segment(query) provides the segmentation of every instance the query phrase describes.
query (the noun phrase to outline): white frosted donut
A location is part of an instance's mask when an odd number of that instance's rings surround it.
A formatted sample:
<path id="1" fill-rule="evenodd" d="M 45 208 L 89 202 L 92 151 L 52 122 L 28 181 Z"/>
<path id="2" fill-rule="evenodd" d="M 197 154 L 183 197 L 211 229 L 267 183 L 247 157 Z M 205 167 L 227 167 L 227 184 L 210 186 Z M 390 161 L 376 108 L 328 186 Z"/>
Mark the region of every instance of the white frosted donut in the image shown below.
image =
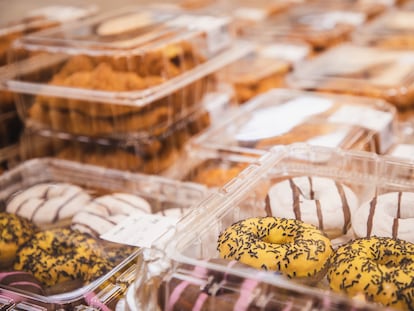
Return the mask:
<path id="1" fill-rule="evenodd" d="M 38 225 L 48 224 L 52 224 L 64 219 L 71 218 L 75 213 L 84 208 L 84 206 L 90 202 L 91 198 L 87 192 L 78 186 L 66 183 L 58 183 L 50 184 L 44 183 L 33 186 L 18 193 L 8 202 L 6 209 L 8 213 L 14 214 L 30 220 Z"/>
<path id="2" fill-rule="evenodd" d="M 98 237 L 111 229 L 132 214 L 151 214 L 151 206 L 146 200 L 136 195 L 125 193 L 113 193 L 113 194 L 97 197 L 81 211 L 75 214 L 72 220 L 72 229 Z"/>
<path id="3" fill-rule="evenodd" d="M 391 193 L 382 194 L 375 197 L 370 201 L 364 203 L 356 212 L 352 218 L 352 227 L 355 234 L 359 237 L 369 237 L 373 236 L 394 238 L 405 240 L 414 244 L 414 193 L 410 192 L 389 192 Z"/>
<path id="4" fill-rule="evenodd" d="M 358 200 L 354 192 L 348 187 L 334 180 L 328 178 L 314 177 L 296 177 L 274 184 L 270 189 L 267 195 L 266 202 L 266 215 L 271 216 L 292 219 L 302 220 L 303 222 L 315 225 L 326 234 L 330 238 L 335 238 L 347 233 L 351 225 L 351 217 L 358 207 Z"/>

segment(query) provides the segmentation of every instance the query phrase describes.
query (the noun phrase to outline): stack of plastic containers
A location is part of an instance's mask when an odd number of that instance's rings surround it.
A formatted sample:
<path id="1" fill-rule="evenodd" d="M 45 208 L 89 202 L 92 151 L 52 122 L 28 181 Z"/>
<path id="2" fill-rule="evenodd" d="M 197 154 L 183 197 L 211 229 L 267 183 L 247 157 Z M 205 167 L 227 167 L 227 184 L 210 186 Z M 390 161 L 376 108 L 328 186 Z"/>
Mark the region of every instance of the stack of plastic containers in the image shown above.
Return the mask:
<path id="1" fill-rule="evenodd" d="M 8 16 L 3 16 L 0 25 L 0 76 L 6 79 L 11 69 L 7 67 L 7 56 L 12 43 L 17 39 L 25 35 L 41 30 L 58 26 L 73 21 L 82 19 L 90 16 L 96 13 L 98 7 L 91 5 L 74 5 L 54 5 L 41 7 L 21 14 L 12 14 Z M 18 117 L 12 93 L 5 91 L 0 88 L 0 170 L 6 169 L 13 165 L 18 159 L 18 149 L 16 145 L 22 129 L 22 125 Z"/>
<path id="2" fill-rule="evenodd" d="M 214 86 L 214 73 L 219 69 L 245 55 L 251 49 L 249 44 L 234 41 L 230 34 L 228 19 L 187 14 L 172 10 L 139 6 L 126 8 L 62 28 L 43 32 L 22 38 L 14 43 L 10 58 L 19 57 L 11 76 L 5 82 L 6 87 L 16 95 L 20 115 L 26 126 L 23 150 L 25 157 L 50 155 L 110 167 L 157 174 L 173 162 L 186 140 L 209 124 L 208 111 L 204 111 L 203 98 Z M 48 146 L 39 148 L 38 138 L 48 137 Z"/>
<path id="3" fill-rule="evenodd" d="M 364 96 L 375 98 L 381 98 L 396 106 L 400 120 L 411 119 L 413 107 L 413 76 L 412 72 L 413 66 L 414 52 L 410 50 L 394 50 L 348 43 L 331 49 L 309 61 L 302 63 L 293 73 L 288 81 L 289 86 L 308 90 Z"/>
<path id="4" fill-rule="evenodd" d="M 256 25 L 245 29 L 244 34 L 253 37 L 266 37 L 276 41 L 282 39 L 302 40 L 310 44 L 315 51 L 322 51 L 337 44 L 348 40 L 353 31 L 367 21 L 369 15 L 366 9 L 356 5 L 355 1 L 324 1 L 313 1 L 294 6 L 282 14 L 278 14 Z"/>
<path id="5" fill-rule="evenodd" d="M 307 43 L 299 41 L 287 40 L 281 40 L 277 42 L 261 42 L 258 38 L 254 51 L 240 60 L 230 65 L 220 72 L 219 77 L 219 81 L 225 85 L 229 85 L 233 92 L 237 103 L 242 104 L 252 98 L 273 88 L 280 88 L 286 86 L 286 77 L 297 65 L 312 55 L 312 49 Z"/>
<path id="6" fill-rule="evenodd" d="M 406 239 L 413 236 L 411 229 L 405 230 L 406 222 L 412 221 L 409 202 L 414 189 L 411 164 L 371 153 L 297 144 L 275 147 L 221 188 L 196 205 L 192 216 L 178 223 L 177 228 L 165 236 L 144 259 L 151 258 L 151 262 L 138 261 L 141 265 L 139 277 L 127 293 L 126 310 L 213 310 L 354 310 L 374 310 L 389 309 L 411 310 L 413 306 L 410 291 L 412 287 L 412 271 L 405 269 L 405 264 L 412 265 L 412 255 L 414 250 L 407 245 Z M 260 227 L 262 223 L 254 218 L 290 214 L 291 219 L 300 219 L 306 223 L 311 223 L 330 237 L 325 242 L 333 247 L 329 268 L 313 279 L 312 272 L 299 279 L 290 270 L 312 269 L 314 260 L 324 260 L 317 255 L 301 253 L 294 243 L 305 243 L 306 239 L 296 238 L 302 229 L 288 233 L 278 241 L 265 238 L 266 234 L 278 227 Z M 247 219 L 253 219 L 242 224 L 257 226 L 257 232 L 250 235 L 240 227 L 240 234 L 231 234 L 227 230 L 231 225 Z M 267 248 L 270 244 L 286 248 L 280 254 Z M 260 269 L 260 265 L 269 256 L 271 270 Z M 360 213 L 369 209 L 377 203 L 374 218 L 368 215 L 374 213 Z M 360 244 L 351 244 L 351 239 L 359 239 Z M 283 229 L 288 230 L 288 223 L 280 223 Z M 232 251 L 225 253 L 227 243 Z M 401 214 L 393 214 L 400 206 Z M 218 244 L 219 236 L 224 243 Z M 246 245 L 243 238 L 249 239 Z M 388 206 L 385 210 L 382 203 Z"/>
<path id="7" fill-rule="evenodd" d="M 136 276 L 136 261 L 141 249 L 124 243 L 116 238 L 122 230 L 113 231 L 116 225 L 122 223 L 128 216 L 135 217 L 135 225 L 143 229 L 147 223 L 164 224 L 171 227 L 184 214 L 187 209 L 205 196 L 205 187 L 191 183 L 182 183 L 159 177 L 136 174 L 52 158 L 43 158 L 26 161 L 0 176 L 0 219 L 2 251 L 0 255 L 0 307 L 5 310 L 114 310 L 117 303 Z M 157 233 L 153 230 L 138 235 L 134 226 L 133 236 L 137 239 L 157 238 Z"/>

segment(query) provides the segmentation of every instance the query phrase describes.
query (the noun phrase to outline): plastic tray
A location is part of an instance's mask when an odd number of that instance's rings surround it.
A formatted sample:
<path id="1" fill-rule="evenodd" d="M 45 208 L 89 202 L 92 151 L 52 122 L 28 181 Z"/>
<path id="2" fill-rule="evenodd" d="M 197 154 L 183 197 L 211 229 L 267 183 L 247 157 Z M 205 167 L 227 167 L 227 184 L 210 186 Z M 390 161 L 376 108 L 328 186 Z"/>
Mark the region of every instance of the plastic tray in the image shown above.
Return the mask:
<path id="1" fill-rule="evenodd" d="M 199 185 L 188 183 L 182 183 L 155 176 L 142 175 L 101 168 L 69 161 L 46 158 L 27 161 L 0 176 L 0 205 L 3 212 L 12 196 L 22 190 L 35 185 L 47 183 L 51 184 L 62 183 L 67 183 L 78 186 L 87 191 L 92 197 L 96 197 L 119 192 L 137 195 L 148 201 L 151 207 L 151 213 L 167 214 L 172 209 L 181 211 L 183 215 L 187 208 L 202 198 L 205 194 L 205 188 Z M 129 246 L 129 251 L 119 255 L 112 270 L 97 279 L 85 284 L 74 284 L 72 288 L 59 285 L 45 288 L 45 294 L 33 294 L 17 287 L 0 284 L 0 298 L 2 304 L 5 299 L 7 303 L 1 307 L 17 310 L 91 310 L 107 310 L 112 309 L 127 287 L 134 280 L 136 258 L 141 249 Z M 125 245 L 109 243 L 118 250 L 128 249 Z M 71 225 L 65 221 L 51 226 L 61 228 Z M 51 225 L 39 225 L 39 230 L 44 230 Z M 100 244 L 103 240 L 95 238 Z M 181 217 L 176 213 L 176 217 Z M 144 217 L 141 213 L 140 217 Z"/>
<path id="2" fill-rule="evenodd" d="M 303 42 L 287 41 L 281 41 L 270 43 L 257 43 L 255 51 L 225 68 L 218 74 L 220 82 L 228 84 L 232 87 L 236 101 L 241 104 L 252 98 L 273 88 L 279 88 L 285 86 L 285 78 L 288 73 L 292 71 L 295 65 L 299 64 L 311 55 L 311 47 L 307 44 Z"/>
<path id="3" fill-rule="evenodd" d="M 149 310 L 158 304 L 161 310 L 178 310 L 182 302 L 189 306 L 219 309 L 226 305 L 230 309 L 242 303 L 245 310 L 267 309 L 278 310 L 362 310 L 386 309 L 376 304 L 367 304 L 360 298 L 346 300 L 343 295 L 334 293 L 328 289 L 323 280 L 312 286 L 293 279 L 286 279 L 275 273 L 236 265 L 227 261 L 218 261 L 219 255 L 215 241 L 223 230 L 235 222 L 251 217 L 266 216 L 265 205 L 268 189 L 272 184 L 291 177 L 308 176 L 328 178 L 348 186 L 357 195 L 359 205 L 372 199 L 375 195 L 395 191 L 413 191 L 412 164 L 370 153 L 318 147 L 301 144 L 276 147 L 246 169 L 216 192 L 194 206 L 192 213 L 178 223 L 175 231 L 168 234 L 153 248 L 153 252 L 142 257 L 154 259 L 149 265 L 142 264 L 143 277 L 133 284 L 127 294 L 127 304 L 130 310 Z M 346 243 L 347 239 L 341 237 L 336 239 L 335 247 L 342 243 Z M 156 252 L 161 245 L 168 245 L 164 251 Z M 158 294 L 148 295 L 158 290 Z"/>
<path id="4" fill-rule="evenodd" d="M 414 53 L 410 51 L 399 51 L 383 49 L 372 47 L 359 46 L 354 44 L 344 44 L 328 51 L 303 64 L 288 78 L 288 86 L 309 90 L 365 96 L 384 99 L 397 107 L 400 119 L 410 119 L 413 106 L 413 78 L 412 69 L 414 65 Z"/>
<path id="5" fill-rule="evenodd" d="M 353 30 L 364 23 L 367 18 L 367 14 L 356 8 L 346 6 L 342 6 L 342 2 L 325 3 L 327 1 L 314 2 L 295 6 L 290 9 L 285 13 L 276 15 L 268 19 L 264 22 L 245 29 L 244 34 L 250 37 L 260 37 L 271 38 L 275 40 L 285 39 L 302 40 L 310 44 L 315 51 L 320 51 L 337 44 L 348 40 Z"/>
<path id="6" fill-rule="evenodd" d="M 0 75 L 6 88 L 18 94 L 19 113 L 27 125 L 53 129 L 74 134 L 97 136 L 124 136 L 130 133 L 149 132 L 168 127 L 200 107 L 204 96 L 211 86 L 211 74 L 249 52 L 250 44 L 240 42 L 234 43 L 230 34 L 227 18 L 186 14 L 173 10 L 135 6 L 125 8 L 72 25 L 31 35 L 15 42 L 12 55 L 24 55 L 25 59 L 12 65 L 8 71 Z"/>
<path id="7" fill-rule="evenodd" d="M 396 133 L 395 124 L 395 107 L 383 101 L 367 98 L 299 91 L 283 89 L 275 89 L 259 96 L 242 106 L 239 111 L 225 121 L 212 127 L 191 141 L 192 145 L 208 149 L 231 152 L 248 155 L 260 155 L 274 145 L 304 142 L 314 145 L 362 150 L 383 153 L 394 143 Z"/>
<path id="8" fill-rule="evenodd" d="M 190 138 L 208 127 L 210 123 L 210 116 L 208 112 L 201 110 L 189 116 L 184 120 L 175 123 L 166 130 L 155 135 L 150 135 L 125 139 L 96 138 L 88 136 L 79 136 L 47 130 L 34 130 L 27 128 L 22 136 L 20 147 L 22 159 L 48 156 L 111 168 L 153 174 L 157 174 L 168 168 L 178 159 L 182 149 Z"/>
<path id="9" fill-rule="evenodd" d="M 412 50 L 414 47 L 414 36 L 412 35 L 414 28 L 414 24 L 413 20 L 414 14 L 414 10 L 405 10 L 402 9 L 398 10 L 393 10 L 386 13 L 364 27 L 357 30 L 353 36 L 353 41 L 359 44 L 384 48 L 403 50 Z"/>

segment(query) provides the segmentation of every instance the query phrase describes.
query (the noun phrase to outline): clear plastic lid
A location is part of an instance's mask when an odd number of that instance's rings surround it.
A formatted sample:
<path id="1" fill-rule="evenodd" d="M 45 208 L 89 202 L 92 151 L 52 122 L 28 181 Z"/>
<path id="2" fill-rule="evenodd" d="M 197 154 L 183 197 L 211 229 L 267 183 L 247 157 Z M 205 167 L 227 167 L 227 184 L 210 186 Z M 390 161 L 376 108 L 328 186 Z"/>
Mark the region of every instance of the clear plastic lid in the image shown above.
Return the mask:
<path id="1" fill-rule="evenodd" d="M 414 24 L 413 20 L 414 14 L 414 10 L 405 10 L 401 9 L 399 10 L 392 10 L 384 14 L 370 23 L 356 31 L 353 36 L 353 41 L 360 44 L 384 48 L 407 50 L 412 50 L 414 46 L 414 35 L 413 37 Z"/>
<path id="2" fill-rule="evenodd" d="M 159 133 L 140 137 L 132 137 L 128 139 L 102 138 L 96 138 L 88 136 L 79 136 L 48 130 L 34 130 L 26 127 L 20 141 L 20 152 L 23 159 L 29 159 L 39 157 L 53 157 L 122 170 L 152 174 L 158 174 L 167 169 L 177 161 L 188 140 L 208 127 L 210 123 L 210 114 L 204 110 L 200 110 Z"/>
<path id="3" fill-rule="evenodd" d="M 240 153 L 252 154 L 261 154 L 275 145 L 299 142 L 306 142 L 313 145 L 351 149 L 366 150 L 381 153 L 385 152 L 394 142 L 395 135 L 395 110 L 393 106 L 381 100 L 359 97 L 346 96 L 281 89 L 275 89 L 259 96 L 247 103 L 229 119 L 212 127 L 191 141 L 194 145 L 213 150 L 222 150 Z"/>
<path id="4" fill-rule="evenodd" d="M 134 6 L 92 18 L 80 23 L 27 36 L 15 42 L 12 56 L 24 59 L 9 66 L 8 70 L 0 74 L 6 88 L 19 94 L 19 110 L 26 124 L 81 135 L 106 136 L 125 135 L 129 133 L 146 132 L 171 125 L 200 107 L 203 97 L 211 86 L 211 74 L 249 52 L 250 45 L 242 42 L 234 43 L 229 31 L 227 18 L 186 14 L 173 10 Z"/>
<path id="5" fill-rule="evenodd" d="M 2 226 L 2 231 L 13 230 L 15 238 L 11 240 L 5 235 L 2 240 L 3 245 L 10 246 L 10 252 L 1 254 L 0 269 L 0 299 L 6 298 L 5 307 L 20 310 L 47 310 L 85 308 L 104 310 L 114 309 L 114 305 L 124 293 L 126 288 L 135 278 L 136 258 L 142 249 L 106 239 L 104 236 L 128 217 L 138 217 L 143 221 L 167 221 L 171 226 L 186 212 L 189 207 L 205 195 L 205 187 L 191 183 L 182 183 L 160 177 L 136 174 L 92 166 L 69 161 L 47 158 L 27 161 L 0 176 L 0 199 Z M 17 245 L 22 247 L 16 251 Z"/>
<path id="6" fill-rule="evenodd" d="M 347 40 L 352 31 L 357 27 L 363 24 L 367 18 L 366 13 L 351 6 L 342 6 L 340 2 L 330 5 L 331 1 L 327 4 L 325 0 L 320 2 L 311 3 L 294 6 L 285 13 L 276 15 L 268 19 L 264 22 L 245 29 L 244 34 L 253 38 L 258 36 L 271 38 L 275 39 L 286 38 L 306 41 L 317 51 L 325 49 L 343 41 Z"/>
<path id="7" fill-rule="evenodd" d="M 399 308 L 406 311 L 412 307 L 411 300 L 380 300 L 382 295 L 368 293 L 372 285 L 357 294 L 343 294 L 330 289 L 329 280 L 323 271 L 316 280 L 311 277 L 298 280 L 293 274 L 287 279 L 277 272 L 253 267 L 255 256 L 264 255 L 257 249 L 251 250 L 252 264 L 232 259 L 223 259 L 218 250 L 218 237 L 233 224 L 254 217 L 277 216 L 278 209 L 294 214 L 295 206 L 299 206 L 298 220 L 313 224 L 328 235 L 334 251 L 359 237 L 370 237 L 370 232 L 355 234 L 357 225 L 367 227 L 367 220 L 355 218 L 357 209 L 369 209 L 371 200 L 392 194 L 394 199 L 398 202 L 398 193 L 402 194 L 401 209 L 408 213 L 410 209 L 409 196 L 413 194 L 412 164 L 371 153 L 311 146 L 303 144 L 275 147 L 256 162 L 251 164 L 235 178 L 194 206 L 191 213 L 177 224 L 176 230 L 166 235 L 144 258 L 153 258 L 153 262 L 142 265 L 142 278 L 137 280 L 127 294 L 127 301 L 132 310 L 158 305 L 161 310 L 179 310 L 183 305 L 219 309 L 225 305 L 230 309 L 243 305 L 245 310 L 267 309 L 278 310 L 365 310 L 382 309 L 381 303 L 388 304 L 388 308 Z M 373 281 L 372 270 L 358 271 L 367 278 L 353 276 L 353 270 L 338 274 L 345 284 L 351 283 L 348 290 L 363 280 Z M 379 216 L 372 221 L 372 231 L 385 226 L 393 232 L 392 217 L 386 220 Z M 292 251 L 292 258 L 286 253 L 289 264 L 302 256 L 299 251 Z M 309 265 L 314 258 L 297 261 L 296 269 Z M 407 216 L 395 216 L 402 229 Z M 386 281 L 399 287 L 397 278 L 391 278 Z M 388 267 L 399 275 L 401 266 Z M 295 222 L 295 216 L 286 217 L 284 221 Z M 346 212 L 348 208 L 351 214 L 350 223 Z M 244 249 L 242 243 L 233 250 Z M 382 287 L 374 287 L 373 291 L 382 291 Z M 161 253 L 157 248 L 162 249 L 165 245 L 169 245 Z M 315 207 L 319 203 L 321 215 Z M 390 237 L 396 243 L 405 243 Z M 145 294 L 157 291 L 158 295 Z M 333 236 L 334 227 L 338 235 Z M 344 223 L 348 231 L 344 233 Z M 331 199 L 325 201 L 325 195 Z M 389 209 L 384 213 L 393 213 Z M 330 206 L 333 212 L 329 215 Z M 370 304 L 373 300 L 379 303 Z M 280 198 L 280 206 L 276 203 Z"/>
<path id="8" fill-rule="evenodd" d="M 400 51 L 383 49 L 372 47 L 360 46 L 353 44 L 343 44 L 328 51 L 304 63 L 298 68 L 292 74 L 288 81 L 289 85 L 295 87 L 310 90 L 325 91 L 337 93 L 343 93 L 377 98 L 381 98 L 395 105 L 400 113 L 400 117 L 404 118 L 405 112 L 409 118 L 409 113 L 412 108 L 413 88 L 414 77 L 412 73 L 412 69 L 414 64 L 414 53 L 410 51 Z"/>

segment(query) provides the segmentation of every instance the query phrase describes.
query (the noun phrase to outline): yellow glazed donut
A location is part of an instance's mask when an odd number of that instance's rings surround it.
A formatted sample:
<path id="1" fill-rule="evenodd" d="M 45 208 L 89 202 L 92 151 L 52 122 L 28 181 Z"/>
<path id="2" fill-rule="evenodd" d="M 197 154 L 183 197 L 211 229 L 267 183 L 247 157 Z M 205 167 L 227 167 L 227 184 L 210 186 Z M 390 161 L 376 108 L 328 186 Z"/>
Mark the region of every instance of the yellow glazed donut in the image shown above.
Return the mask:
<path id="1" fill-rule="evenodd" d="M 4 268 L 10 266 L 13 262 L 16 256 L 17 251 L 19 247 L 27 241 L 34 235 L 35 229 L 33 225 L 29 221 L 18 216 L 6 213 L 0 213 L 0 267 Z"/>
<path id="2" fill-rule="evenodd" d="M 358 207 L 358 200 L 354 192 L 348 187 L 334 180 L 327 178 L 302 176 L 288 179 L 275 184 L 270 188 L 266 200 L 266 215 L 277 217 L 297 219 L 316 226 L 326 234 L 331 239 L 336 238 L 347 233 L 351 226 L 351 217 Z"/>
<path id="3" fill-rule="evenodd" d="M 18 253 L 14 265 L 14 269 L 30 272 L 41 282 L 47 286 L 52 286 L 59 283 L 71 280 L 80 280 L 88 282 L 99 277 L 108 272 L 111 268 L 110 264 L 104 259 L 104 252 L 93 238 L 88 237 L 81 233 L 67 229 L 54 229 L 40 232 L 34 235 L 34 237 L 22 247 Z"/>
<path id="4" fill-rule="evenodd" d="M 227 259 L 233 259 L 254 267 L 269 270 L 278 271 L 290 277 L 314 277 L 324 270 L 327 262 L 332 253 L 331 241 L 319 230 L 314 226 L 297 220 L 271 217 L 264 217 L 262 218 L 251 218 L 237 222 L 220 234 L 218 241 L 218 250 L 222 258 Z"/>
<path id="5" fill-rule="evenodd" d="M 327 276 L 331 289 L 338 292 L 345 292 L 351 296 L 364 294 L 368 300 L 384 304 L 383 305 L 404 310 L 414 310 L 414 244 L 406 241 L 387 238 L 374 237 L 355 240 L 338 248 L 331 259 L 331 264 L 328 270 Z"/>
<path id="6" fill-rule="evenodd" d="M 356 236 L 361 237 L 379 236 L 405 240 L 414 243 L 414 193 L 410 192 L 391 192 L 374 197 L 371 201 L 362 204 L 353 217 L 352 222 L 352 227 Z"/>

